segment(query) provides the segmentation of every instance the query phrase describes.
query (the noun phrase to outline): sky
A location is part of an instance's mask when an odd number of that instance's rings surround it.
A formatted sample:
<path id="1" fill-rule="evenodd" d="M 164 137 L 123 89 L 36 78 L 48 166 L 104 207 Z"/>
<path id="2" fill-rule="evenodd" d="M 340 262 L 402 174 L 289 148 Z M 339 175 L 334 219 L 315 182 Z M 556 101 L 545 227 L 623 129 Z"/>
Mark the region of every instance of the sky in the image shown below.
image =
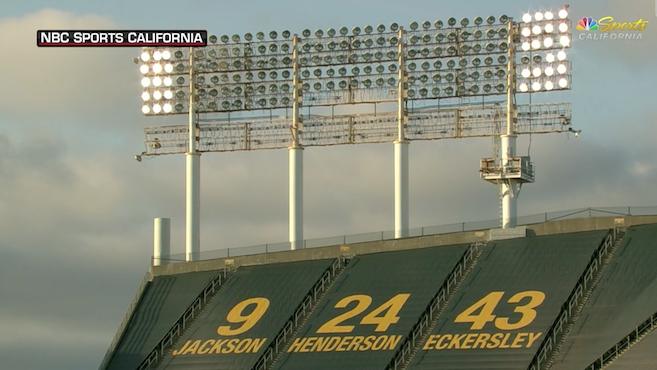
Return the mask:
<path id="1" fill-rule="evenodd" d="M 172 253 L 184 252 L 184 156 L 164 156 L 138 162 L 132 157 L 143 150 L 143 127 L 182 123 L 186 118 L 162 119 L 141 116 L 139 72 L 132 60 L 140 51 L 133 48 L 36 48 L 34 40 L 38 29 L 206 29 L 211 33 L 228 34 L 287 29 L 297 33 L 306 29 L 398 23 L 404 25 L 417 21 L 505 14 L 519 18 L 524 12 L 562 7 L 562 2 L 514 0 L 442 1 L 337 0 L 330 2 L 289 0 L 271 1 L 112 1 L 34 0 L 3 2 L 0 17 L 0 50 L 4 50 L 0 71 L 0 185 L 0 367 L 4 370 L 79 370 L 98 367 L 151 261 L 153 217 L 172 218 Z M 657 206 L 657 144 L 654 61 L 657 56 L 657 19 L 653 0 L 573 0 L 569 7 L 573 18 L 611 16 L 620 21 L 650 21 L 640 41 L 574 40 L 569 55 L 573 63 L 573 91 L 547 98 L 573 102 L 573 127 L 583 130 L 581 135 L 554 134 L 531 137 L 531 154 L 537 170 L 536 183 L 524 186 L 519 201 L 519 215 L 525 215 L 587 207 Z M 288 230 L 287 150 L 203 154 L 201 247 L 203 251 L 287 241 Z M 315 238 L 393 229 L 393 144 L 313 148 L 304 151 L 304 237 Z M 479 179 L 479 159 L 491 155 L 492 141 L 488 138 L 411 143 L 410 148 L 410 225 L 416 227 L 498 218 L 498 188 Z M 529 139 L 519 139 L 519 153 L 530 152 Z"/>

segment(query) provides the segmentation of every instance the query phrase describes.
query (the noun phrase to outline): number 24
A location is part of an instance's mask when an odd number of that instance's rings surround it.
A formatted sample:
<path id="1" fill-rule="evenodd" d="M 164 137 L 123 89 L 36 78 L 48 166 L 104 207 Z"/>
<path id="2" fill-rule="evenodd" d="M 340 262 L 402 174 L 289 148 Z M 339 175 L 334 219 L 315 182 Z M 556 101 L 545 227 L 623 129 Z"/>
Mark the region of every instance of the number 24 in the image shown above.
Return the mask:
<path id="1" fill-rule="evenodd" d="M 366 311 L 372 303 L 372 297 L 368 295 L 351 295 L 342 299 L 335 304 L 334 308 L 345 308 L 353 302 L 357 302 L 356 306 L 349 310 L 328 321 L 315 332 L 320 333 L 349 333 L 353 331 L 356 326 L 350 325 L 339 325 L 343 322 L 359 315 Z M 410 294 L 398 294 L 363 317 L 360 322 L 361 325 L 376 325 L 375 332 L 383 332 L 387 331 L 390 325 L 395 324 L 399 321 L 399 313 L 410 296 Z"/>

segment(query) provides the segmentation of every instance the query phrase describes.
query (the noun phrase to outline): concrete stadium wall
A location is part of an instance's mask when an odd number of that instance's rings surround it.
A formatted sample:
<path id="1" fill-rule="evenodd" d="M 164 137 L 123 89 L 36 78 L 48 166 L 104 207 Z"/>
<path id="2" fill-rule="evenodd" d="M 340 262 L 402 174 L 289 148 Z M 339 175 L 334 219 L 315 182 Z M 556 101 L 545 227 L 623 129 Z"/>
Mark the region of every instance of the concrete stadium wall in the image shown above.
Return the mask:
<path id="1" fill-rule="evenodd" d="M 408 238 L 340 245 L 269 253 L 174 264 L 151 267 L 152 276 L 178 274 L 197 271 L 205 271 L 242 266 L 332 258 L 390 251 L 422 248 L 460 244 L 468 244 L 480 241 L 484 242 L 490 240 L 490 230 L 482 230 Z M 599 217 L 553 221 L 526 226 L 528 236 L 548 235 L 610 229 L 657 223 L 657 216 L 648 216 Z"/>

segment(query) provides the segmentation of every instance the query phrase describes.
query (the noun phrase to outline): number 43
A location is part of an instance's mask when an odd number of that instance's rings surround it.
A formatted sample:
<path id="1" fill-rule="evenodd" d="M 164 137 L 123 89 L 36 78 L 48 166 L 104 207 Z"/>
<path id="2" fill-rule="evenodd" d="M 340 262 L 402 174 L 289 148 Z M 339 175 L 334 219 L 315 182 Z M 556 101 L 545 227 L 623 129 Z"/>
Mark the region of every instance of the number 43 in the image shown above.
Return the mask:
<path id="1" fill-rule="evenodd" d="M 537 315 L 535 308 L 542 304 L 545 298 L 545 294 L 540 291 L 525 291 L 517 293 L 508 299 L 507 303 L 513 304 L 518 303 L 525 298 L 529 298 L 529 302 L 523 305 L 517 305 L 513 311 L 522 315 L 519 321 L 515 323 L 509 323 L 509 317 L 496 317 L 493 312 L 499 303 L 505 293 L 500 291 L 490 293 L 459 314 L 454 321 L 456 323 L 472 323 L 470 330 L 481 330 L 487 323 L 492 322 L 500 330 L 514 330 L 519 329 L 531 324 Z M 479 314 L 474 313 L 479 309 Z"/>

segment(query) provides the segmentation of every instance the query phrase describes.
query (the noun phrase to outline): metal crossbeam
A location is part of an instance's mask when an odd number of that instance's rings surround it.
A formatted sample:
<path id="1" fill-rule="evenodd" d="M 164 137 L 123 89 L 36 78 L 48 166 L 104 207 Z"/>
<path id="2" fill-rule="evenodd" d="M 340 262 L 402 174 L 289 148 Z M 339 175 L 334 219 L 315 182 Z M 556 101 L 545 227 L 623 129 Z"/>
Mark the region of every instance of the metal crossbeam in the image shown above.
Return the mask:
<path id="1" fill-rule="evenodd" d="M 407 139 L 412 140 L 431 140 L 476 137 L 490 137 L 500 135 L 500 123 L 506 121 L 506 110 L 499 106 L 483 106 L 409 112 L 408 123 L 405 128 Z M 397 139 L 397 111 L 388 113 L 344 115 L 338 116 L 313 116 L 304 120 L 301 132 L 301 143 L 304 147 L 393 142 Z M 291 118 L 280 117 L 267 120 L 216 122 L 199 124 L 199 152 L 221 152 L 287 148 L 292 144 Z M 538 104 L 519 105 L 517 121 L 518 134 L 540 134 L 572 131 L 571 122 L 571 103 L 544 103 Z M 143 155 L 151 156 L 186 153 L 189 147 L 189 125 L 175 125 L 177 126 L 145 127 L 146 149 Z"/>

